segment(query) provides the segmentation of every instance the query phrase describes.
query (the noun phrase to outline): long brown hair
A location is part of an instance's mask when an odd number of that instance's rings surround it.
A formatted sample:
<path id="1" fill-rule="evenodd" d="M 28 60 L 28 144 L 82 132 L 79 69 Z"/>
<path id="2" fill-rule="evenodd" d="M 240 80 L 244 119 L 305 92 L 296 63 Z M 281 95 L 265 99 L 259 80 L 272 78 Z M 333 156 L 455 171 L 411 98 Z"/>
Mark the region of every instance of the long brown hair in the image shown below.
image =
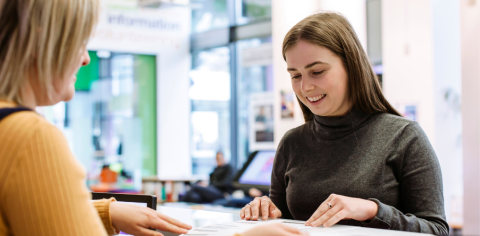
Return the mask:
<path id="1" fill-rule="evenodd" d="M 344 64 L 348 77 L 348 92 L 352 103 L 354 107 L 368 114 L 379 113 L 389 113 L 395 115 L 401 116 L 386 99 L 383 94 L 377 77 L 373 71 L 367 56 L 360 43 L 355 32 L 347 19 L 338 13 L 328 12 L 322 12 L 310 16 L 304 19 L 291 28 L 284 38 L 282 51 L 284 59 L 286 62 L 285 52 L 302 40 L 306 42 L 327 48 L 333 52 L 341 58 Z M 312 120 L 314 116 L 311 110 L 300 101 L 297 97 L 304 116 L 305 122 Z"/>

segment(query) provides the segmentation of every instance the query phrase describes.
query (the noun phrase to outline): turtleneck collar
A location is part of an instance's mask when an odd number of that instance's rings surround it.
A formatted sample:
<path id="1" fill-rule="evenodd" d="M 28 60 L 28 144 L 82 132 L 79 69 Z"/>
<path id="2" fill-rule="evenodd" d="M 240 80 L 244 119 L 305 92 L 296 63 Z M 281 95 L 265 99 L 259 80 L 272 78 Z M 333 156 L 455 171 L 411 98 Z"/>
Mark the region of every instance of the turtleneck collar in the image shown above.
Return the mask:
<path id="1" fill-rule="evenodd" d="M 314 120 L 313 118 L 315 132 L 320 138 L 329 140 L 338 139 L 346 136 L 362 126 L 369 120 L 370 115 L 363 112 L 356 108 L 352 108 L 350 112 L 346 115 L 341 117 L 330 117 L 314 115 Z"/>

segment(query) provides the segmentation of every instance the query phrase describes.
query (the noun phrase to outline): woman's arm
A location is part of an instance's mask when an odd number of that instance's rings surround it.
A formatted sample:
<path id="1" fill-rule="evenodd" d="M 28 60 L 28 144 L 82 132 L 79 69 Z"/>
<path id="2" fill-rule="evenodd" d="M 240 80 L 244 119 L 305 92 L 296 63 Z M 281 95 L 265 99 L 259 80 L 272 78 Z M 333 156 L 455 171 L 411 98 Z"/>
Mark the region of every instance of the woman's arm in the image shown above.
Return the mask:
<path id="1" fill-rule="evenodd" d="M 281 211 L 282 215 L 281 217 L 287 219 L 294 219 L 290 212 L 288 208 L 286 197 L 286 183 L 285 174 L 286 168 L 288 163 L 285 158 L 284 140 L 286 139 L 290 132 L 287 132 L 279 144 L 277 151 L 275 155 L 275 159 L 273 165 L 271 181 L 270 194 L 269 196 L 271 200 L 277 207 Z"/>
<path id="2" fill-rule="evenodd" d="M 378 211 L 376 217 L 370 222 L 364 224 L 367 226 L 372 226 L 397 230 L 420 232 L 438 235 L 448 235 L 449 231 L 449 227 L 445 219 L 442 175 L 439 163 L 435 153 L 427 137 L 417 122 L 412 122 L 406 127 L 398 138 L 398 144 L 397 153 L 404 154 L 399 159 L 401 179 L 399 179 L 401 185 L 400 196 L 402 211 L 391 206 L 382 203 L 376 199 L 369 199 L 377 203 L 378 207 Z"/>

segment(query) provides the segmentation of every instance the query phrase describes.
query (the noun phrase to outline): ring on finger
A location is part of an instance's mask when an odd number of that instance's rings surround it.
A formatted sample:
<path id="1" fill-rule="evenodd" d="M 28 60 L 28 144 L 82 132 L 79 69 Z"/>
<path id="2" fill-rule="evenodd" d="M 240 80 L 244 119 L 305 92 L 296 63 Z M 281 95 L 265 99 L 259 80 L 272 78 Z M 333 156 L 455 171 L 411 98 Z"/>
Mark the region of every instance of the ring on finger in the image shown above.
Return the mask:
<path id="1" fill-rule="evenodd" d="M 266 203 L 270 205 L 270 201 L 266 200 L 263 200 L 262 203 Z"/>
<path id="2" fill-rule="evenodd" d="M 333 206 L 331 203 L 327 202 L 326 203 L 329 209 L 331 209 Z"/>

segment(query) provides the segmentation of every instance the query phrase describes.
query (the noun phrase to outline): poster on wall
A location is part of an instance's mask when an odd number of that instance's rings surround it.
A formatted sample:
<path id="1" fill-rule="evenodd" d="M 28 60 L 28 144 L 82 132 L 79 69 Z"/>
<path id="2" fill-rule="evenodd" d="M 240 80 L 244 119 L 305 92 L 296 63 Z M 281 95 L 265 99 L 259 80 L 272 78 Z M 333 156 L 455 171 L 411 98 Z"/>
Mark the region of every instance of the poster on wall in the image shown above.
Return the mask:
<path id="1" fill-rule="evenodd" d="M 281 117 L 282 119 L 286 119 L 293 118 L 294 116 L 294 100 L 293 102 L 294 97 L 295 97 L 293 92 L 291 91 L 286 91 L 282 90 L 280 93 L 281 97 Z"/>
<path id="2" fill-rule="evenodd" d="M 256 93 L 250 95 L 249 120 L 249 139 L 250 143 L 249 148 L 251 152 L 259 150 L 275 150 L 274 139 L 274 117 L 273 113 L 274 105 L 274 97 L 272 92 L 268 92 L 266 93 Z"/>

